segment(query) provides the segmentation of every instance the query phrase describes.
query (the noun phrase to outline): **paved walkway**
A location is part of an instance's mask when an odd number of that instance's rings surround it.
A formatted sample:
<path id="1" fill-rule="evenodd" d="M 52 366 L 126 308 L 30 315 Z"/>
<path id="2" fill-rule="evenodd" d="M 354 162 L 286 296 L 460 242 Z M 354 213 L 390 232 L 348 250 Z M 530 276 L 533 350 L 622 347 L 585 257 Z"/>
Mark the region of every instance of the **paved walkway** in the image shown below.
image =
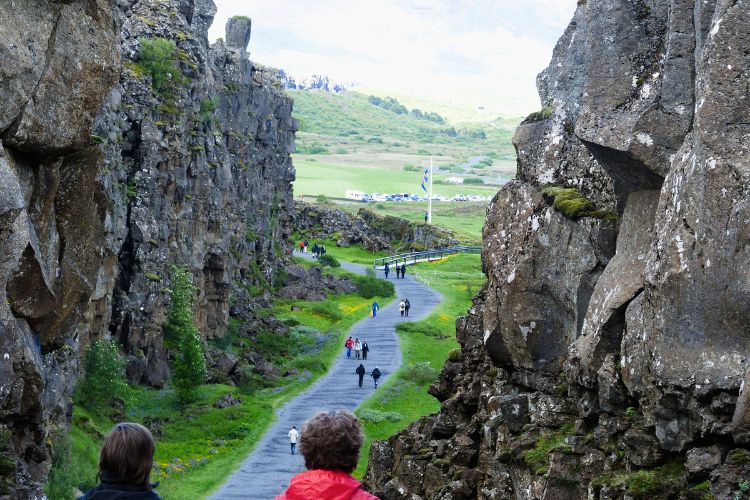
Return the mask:
<path id="1" fill-rule="evenodd" d="M 306 391 L 298 395 L 278 411 L 276 421 L 241 465 L 210 498 L 214 500 L 233 499 L 268 500 L 283 492 L 293 475 L 305 470 L 303 458 L 299 454 L 291 455 L 287 433 L 293 424 L 300 429 L 305 420 L 321 410 L 344 410 L 354 411 L 375 390 L 369 374 L 376 365 L 382 373 L 380 385 L 402 364 L 402 356 L 395 330 L 396 323 L 406 320 L 417 321 L 430 313 L 442 300 L 441 295 L 432 289 L 419 283 L 408 273 L 404 279 L 395 280 L 392 273 L 389 278 L 396 286 L 396 299 L 378 313 L 377 318 L 366 317 L 350 330 L 352 338 L 367 339 L 370 347 L 368 359 L 362 362 L 367 371 L 363 388 L 359 388 L 355 370 L 361 361 L 346 358 L 343 346 L 341 356 L 336 359 L 328 374 L 317 381 Z M 401 318 L 398 309 L 399 298 L 409 298 L 411 305 L 410 318 Z M 342 269 L 364 275 L 364 266 L 342 262 Z"/>

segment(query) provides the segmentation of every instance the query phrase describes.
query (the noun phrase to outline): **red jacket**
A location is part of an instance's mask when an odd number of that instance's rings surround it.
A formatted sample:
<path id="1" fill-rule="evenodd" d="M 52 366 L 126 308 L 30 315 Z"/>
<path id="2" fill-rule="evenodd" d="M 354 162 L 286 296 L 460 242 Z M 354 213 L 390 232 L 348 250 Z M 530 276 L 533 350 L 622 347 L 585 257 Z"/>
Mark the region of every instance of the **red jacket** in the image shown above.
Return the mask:
<path id="1" fill-rule="evenodd" d="M 353 346 L 353 341 L 351 339 L 347 339 L 347 341 L 345 343 L 345 347 L 348 348 L 352 348 Z"/>
<path id="2" fill-rule="evenodd" d="M 339 471 L 317 469 L 301 473 L 293 477 L 287 490 L 281 495 L 277 496 L 274 500 L 379 500 L 377 496 L 372 495 L 361 489 L 361 483 L 345 472 Z"/>

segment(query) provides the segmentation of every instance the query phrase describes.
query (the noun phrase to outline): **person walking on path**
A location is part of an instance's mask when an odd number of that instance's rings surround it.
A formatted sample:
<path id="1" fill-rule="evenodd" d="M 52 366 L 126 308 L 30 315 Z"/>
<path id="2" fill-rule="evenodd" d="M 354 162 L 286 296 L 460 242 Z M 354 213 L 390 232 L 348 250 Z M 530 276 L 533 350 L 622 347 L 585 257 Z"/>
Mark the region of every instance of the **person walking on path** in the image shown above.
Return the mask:
<path id="1" fill-rule="evenodd" d="M 369 347 L 366 339 L 364 339 L 364 341 L 362 344 L 362 359 L 366 361 L 367 357 L 369 351 Z"/>
<path id="2" fill-rule="evenodd" d="M 307 470 L 293 477 L 286 491 L 274 500 L 294 500 L 309 499 L 332 500 L 378 500 L 378 498 L 362 489 L 362 484 L 350 475 L 357 465 L 360 449 L 364 439 L 361 427 L 357 417 L 346 411 L 318 413 L 303 425 L 300 440 L 300 451 L 304 458 Z"/>
<path id="3" fill-rule="evenodd" d="M 324 244 L 321 244 L 320 249 L 320 255 L 325 255 L 326 253 L 326 248 Z"/>
<path id="4" fill-rule="evenodd" d="M 377 366 L 376 366 L 371 373 L 371 377 L 373 378 L 375 388 L 377 388 L 379 379 L 381 377 L 381 373 Z"/>
<path id="5" fill-rule="evenodd" d="M 406 268 L 406 264 L 404 262 L 401 267 L 401 279 L 405 279 Z"/>
<path id="6" fill-rule="evenodd" d="M 399 306 L 400 316 L 403 317 L 405 312 L 405 303 L 403 299 L 402 299 L 399 304 Z"/>
<path id="7" fill-rule="evenodd" d="M 406 298 L 404 302 L 405 304 L 405 316 L 408 317 L 409 315 L 410 306 L 410 302 L 408 298 Z"/>
<path id="8" fill-rule="evenodd" d="M 384 270 L 385 278 L 388 279 L 388 277 L 390 270 L 389 265 L 387 262 L 384 267 Z"/>
<path id="9" fill-rule="evenodd" d="M 372 316 L 373 318 L 377 317 L 377 312 L 379 309 L 379 305 L 377 301 L 375 301 L 372 306 Z"/>
<path id="10" fill-rule="evenodd" d="M 358 376 L 358 383 L 360 388 L 362 388 L 363 383 L 363 379 L 366 372 L 365 367 L 360 362 L 360 364 L 355 371 L 355 372 Z"/>
<path id="11" fill-rule="evenodd" d="M 362 354 L 362 345 L 358 338 L 356 338 L 354 342 L 354 347 L 355 357 L 356 359 L 360 359 Z"/>
<path id="12" fill-rule="evenodd" d="M 396 278 L 399 279 L 400 277 L 400 264 L 396 264 L 396 269 L 395 267 L 396 273 Z"/>
<path id="13" fill-rule="evenodd" d="M 300 241 L 299 244 L 299 249 L 300 253 L 303 253 L 304 251 L 304 241 Z"/>
<path id="14" fill-rule="evenodd" d="M 346 340 L 345 344 L 346 352 L 346 356 L 349 360 L 351 357 L 351 353 L 353 345 L 353 341 L 351 336 Z"/>
<path id="15" fill-rule="evenodd" d="M 312 250 L 313 258 L 315 258 L 319 256 L 319 247 L 317 243 L 314 243 Z"/>
<path id="16" fill-rule="evenodd" d="M 296 431 L 296 426 L 292 426 L 291 430 L 288 433 L 291 449 L 291 454 L 294 455 L 296 447 L 298 436 L 299 435 L 297 429 Z"/>

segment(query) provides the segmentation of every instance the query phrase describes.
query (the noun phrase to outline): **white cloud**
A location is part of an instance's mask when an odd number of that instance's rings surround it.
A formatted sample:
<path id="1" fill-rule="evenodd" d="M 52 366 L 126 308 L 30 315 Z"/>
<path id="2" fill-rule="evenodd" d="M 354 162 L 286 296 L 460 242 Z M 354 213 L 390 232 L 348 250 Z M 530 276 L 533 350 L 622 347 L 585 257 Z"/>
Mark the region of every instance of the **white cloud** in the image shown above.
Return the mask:
<path id="1" fill-rule="evenodd" d="M 379 0 L 375 1 L 319 0 L 313 3 L 301 0 L 216 0 L 218 11 L 209 35 L 212 40 L 222 36 L 226 19 L 234 15 L 247 15 L 253 19 L 253 31 L 250 46 L 251 57 L 261 63 L 282 68 L 294 75 L 326 74 L 337 80 L 359 82 L 366 86 L 402 94 L 410 94 L 434 100 L 483 104 L 493 111 L 519 115 L 539 107 L 535 86 L 535 75 L 548 64 L 555 42 L 566 26 L 575 8 L 575 0 L 526 0 L 522 2 L 507 0 Z"/>

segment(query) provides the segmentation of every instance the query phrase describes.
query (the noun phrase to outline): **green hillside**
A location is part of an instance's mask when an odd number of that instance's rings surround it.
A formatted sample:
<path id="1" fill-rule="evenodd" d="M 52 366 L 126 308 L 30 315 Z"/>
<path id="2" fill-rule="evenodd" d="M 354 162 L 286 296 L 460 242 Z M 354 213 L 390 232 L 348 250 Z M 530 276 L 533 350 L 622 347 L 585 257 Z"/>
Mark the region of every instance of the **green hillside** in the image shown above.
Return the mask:
<path id="1" fill-rule="evenodd" d="M 518 120 L 499 117 L 483 123 L 451 123 L 431 109 L 415 110 L 392 98 L 352 92 L 334 94 L 318 91 L 289 91 L 294 100 L 294 116 L 300 121 L 301 129 L 297 134 L 297 153 L 293 157 L 298 179 L 294 182 L 295 195 L 309 201 L 327 198 L 343 198 L 348 189 L 373 193 L 407 193 L 424 195 L 420 185 L 423 169 L 429 165 L 431 156 L 435 169 L 433 193 L 449 197 L 459 194 L 492 197 L 504 182 L 514 177 L 516 169 L 515 154 L 511 141 Z M 453 229 L 461 228 L 461 235 L 469 241 L 478 241 L 486 207 L 486 202 L 448 204 L 441 202 L 434 204 L 437 224 Z M 375 211 L 399 215 L 416 220 L 423 217 L 426 203 L 385 202 L 370 205 Z M 446 181 L 451 177 L 463 177 L 467 184 L 451 184 Z"/>

